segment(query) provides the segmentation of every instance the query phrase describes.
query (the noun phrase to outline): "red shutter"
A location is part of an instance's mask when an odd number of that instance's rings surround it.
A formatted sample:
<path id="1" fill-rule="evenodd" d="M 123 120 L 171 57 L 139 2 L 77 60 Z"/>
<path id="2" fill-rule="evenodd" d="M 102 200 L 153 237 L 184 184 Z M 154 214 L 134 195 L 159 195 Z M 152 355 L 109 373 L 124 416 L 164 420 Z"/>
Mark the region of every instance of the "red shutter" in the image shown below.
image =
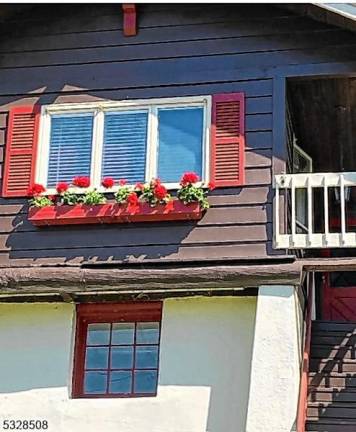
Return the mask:
<path id="1" fill-rule="evenodd" d="M 2 194 L 5 197 L 20 197 L 28 195 L 28 188 L 34 182 L 36 151 L 37 153 L 38 132 L 40 113 L 39 106 L 19 106 L 11 109 L 9 115 L 7 139 L 5 153 L 5 159 Z"/>
<path id="2" fill-rule="evenodd" d="M 244 132 L 245 134 L 244 93 L 229 93 L 223 94 L 213 95 L 212 102 L 211 146 L 211 179 L 217 187 L 222 187 L 239 186 L 244 184 L 245 171 L 244 167 L 245 163 L 244 153 L 245 141 Z"/>

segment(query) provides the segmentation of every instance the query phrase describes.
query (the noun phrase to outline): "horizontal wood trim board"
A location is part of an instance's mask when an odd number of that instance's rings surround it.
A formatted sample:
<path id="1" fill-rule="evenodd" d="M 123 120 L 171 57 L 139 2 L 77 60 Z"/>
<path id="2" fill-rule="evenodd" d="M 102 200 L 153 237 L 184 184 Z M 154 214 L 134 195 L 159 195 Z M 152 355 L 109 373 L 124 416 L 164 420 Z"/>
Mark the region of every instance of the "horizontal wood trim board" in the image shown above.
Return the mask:
<path id="1" fill-rule="evenodd" d="M 53 268 L 0 269 L 0 293 L 9 292 L 18 289 L 23 292 L 27 291 L 40 292 L 45 288 L 56 288 L 64 291 L 71 287 L 70 291 L 75 292 L 95 290 L 102 291 L 110 288 L 116 290 L 129 287 L 134 288 L 139 291 L 149 291 L 159 287 L 169 291 L 170 286 L 188 289 L 194 286 L 206 286 L 218 288 L 224 286 L 236 287 L 257 286 L 264 281 L 273 284 L 279 282 L 298 284 L 300 280 L 300 267 L 295 264 L 289 264 L 250 266 L 205 266 L 201 268 L 184 267 L 176 269 L 120 269 L 107 269 Z"/>
<path id="2" fill-rule="evenodd" d="M 165 90 L 172 93 L 166 95 L 162 89 L 152 89 L 150 93 L 148 91 L 140 97 L 132 97 L 132 99 L 138 99 L 166 97 L 175 97 L 178 91 L 180 96 L 199 96 L 209 94 L 234 92 L 243 90 L 245 94 L 245 111 L 247 115 L 264 114 L 272 114 L 272 96 L 263 93 L 270 93 L 267 87 L 259 88 L 260 81 L 249 81 L 248 83 L 244 82 L 233 82 L 230 84 L 225 84 L 205 87 L 207 89 L 202 89 L 200 85 L 190 87 L 186 90 L 180 86 L 174 94 L 172 89 Z M 63 96 L 60 94 L 52 101 L 54 104 L 65 103 L 76 103 L 91 102 L 105 100 L 105 97 L 100 97 L 102 90 L 93 94 L 76 94 Z M 13 101 L 8 107 L 12 106 L 33 104 L 38 101 L 38 97 L 31 97 L 31 95 L 23 95 L 23 99 Z M 111 92 L 107 94 L 109 100 L 118 100 L 127 99 L 127 92 L 125 97 L 120 98 L 121 90 L 104 90 L 104 92 Z M 0 130 L 5 129 L 8 111 L 4 110 L 0 112 Z M 3 105 L 2 109 L 6 108 L 6 104 L 8 101 L 7 97 L 0 97 L 0 106 Z M 155 91 L 160 91 L 160 93 L 155 93 Z M 257 94 L 262 91 L 262 95 Z"/>
<path id="3" fill-rule="evenodd" d="M 27 77 L 26 84 L 27 88 L 32 91 L 44 85 L 43 78 L 46 77 L 46 85 L 58 90 L 58 77 L 62 83 L 80 83 L 83 88 L 90 88 L 96 77 L 101 76 L 97 83 L 105 87 L 113 85 L 116 76 L 120 76 L 120 81 L 123 87 L 138 85 L 158 85 L 177 83 L 202 82 L 211 80 L 213 70 L 215 78 L 232 74 L 236 77 L 240 70 L 242 75 L 249 70 L 256 70 L 258 64 L 261 78 L 261 69 L 280 67 L 284 65 L 303 65 L 314 59 L 314 63 L 328 63 L 356 61 L 356 45 L 351 45 L 346 47 L 332 46 L 325 48 L 296 51 L 268 52 L 257 54 L 238 54 L 206 57 L 200 56 L 181 59 L 150 60 L 140 61 L 139 67 L 132 74 L 133 61 L 121 62 L 107 62 L 69 65 L 49 66 L 43 66 L 28 68 L 8 68 L 0 70 L 0 78 L 3 82 L 2 93 L 13 93 L 20 83 L 25 72 Z M 179 74 L 177 74 L 177 62 L 181 65 Z M 221 69 L 218 75 L 217 64 Z M 155 73 L 159 69 L 159 74 Z"/>
<path id="4" fill-rule="evenodd" d="M 101 29 L 96 32 L 86 32 L 62 33 L 54 35 L 48 33 L 44 36 L 28 35 L 24 37 L 13 37 L 5 43 L 0 43 L 0 54 L 6 55 L 21 52 L 27 53 L 36 52 L 48 52 L 59 50 L 84 49 L 91 49 L 101 46 L 112 46 L 125 47 L 130 46 L 159 45 L 163 43 L 173 43 L 198 42 L 235 39 L 238 46 L 239 39 L 253 40 L 266 40 L 266 44 L 273 40 L 280 46 L 285 46 L 291 33 L 285 20 L 282 26 L 278 26 L 278 22 L 263 27 L 240 22 L 239 26 L 220 23 L 203 24 L 195 26 L 187 26 L 183 29 L 179 27 L 167 27 L 163 33 L 161 28 L 142 28 L 136 37 L 129 39 L 123 36 L 122 30 L 117 28 L 110 30 Z M 337 28 L 325 27 L 313 30 L 309 24 L 308 28 L 295 26 L 293 45 L 286 45 L 292 47 L 298 47 L 298 41 L 302 41 L 308 35 L 334 35 L 334 41 L 339 36 L 342 40 L 345 34 L 352 35 Z M 290 23 L 293 27 L 294 22 Z"/>
<path id="5" fill-rule="evenodd" d="M 204 53 L 220 53 L 217 47 L 228 52 L 258 52 L 266 50 L 295 49 L 310 47 L 310 37 L 314 37 L 312 43 L 327 44 L 335 41 L 337 36 L 340 43 L 346 43 L 351 40 L 351 36 L 348 32 L 333 28 L 328 28 L 324 30 L 295 32 L 292 36 L 289 32 L 253 36 L 234 34 L 240 30 L 235 26 L 225 26 L 220 32 L 215 29 L 222 26 L 217 24 L 202 31 L 201 26 L 194 28 L 192 33 L 191 27 L 187 28 L 188 34 L 177 33 L 177 38 L 168 38 L 167 31 L 159 34 L 161 38 L 151 38 L 150 33 L 155 33 L 156 29 L 141 29 L 139 41 L 131 39 L 123 38 L 121 30 L 96 32 L 96 34 L 84 33 L 62 34 L 60 38 L 56 36 L 46 35 L 46 37 L 29 36 L 24 39 L 13 38 L 7 45 L 0 42 L 0 56 L 11 66 L 21 65 L 27 59 L 27 65 L 40 64 L 41 60 L 45 55 L 47 64 L 51 59 L 66 58 L 73 58 L 74 53 L 78 54 L 89 53 L 94 50 L 113 50 L 121 54 L 120 58 L 126 55 L 130 56 L 125 58 L 138 58 L 140 55 L 147 58 L 147 46 L 154 47 L 152 53 L 159 48 L 165 52 L 168 47 L 179 48 L 183 52 L 196 54 L 200 49 Z M 227 30 L 231 30 L 231 35 L 225 34 Z M 131 56 L 131 51 L 137 55 Z M 21 60 L 20 53 L 24 56 Z M 146 47 L 146 53 L 142 49 Z M 30 55 L 35 55 L 31 59 Z"/>
<path id="6" fill-rule="evenodd" d="M 163 4 L 159 6 L 154 4 L 147 4 L 141 7 L 141 13 L 146 21 L 156 18 L 152 21 L 157 23 L 157 18 L 160 25 L 162 25 L 162 17 L 181 21 L 191 14 L 197 19 L 201 18 L 201 11 L 197 5 L 192 4 L 188 5 L 183 11 L 176 3 L 169 6 Z M 83 6 L 83 8 L 79 8 L 78 5 L 72 4 L 70 7 L 71 15 L 67 18 L 72 25 L 75 17 L 82 24 L 99 17 L 100 19 L 111 18 L 117 13 L 121 18 L 123 14 L 121 10 L 117 11 L 112 5 L 106 4 L 100 4 L 100 7 L 88 4 Z M 239 15 L 230 6 L 230 12 L 235 12 L 235 19 L 240 20 L 247 16 L 252 16 L 256 19 L 265 18 L 266 14 L 271 18 L 275 17 L 281 18 L 295 17 L 295 14 L 285 9 L 267 9 L 266 7 L 254 13 L 252 9 L 247 7 L 243 8 Z M 19 14 L 17 19 L 11 16 L 6 19 L 5 26 L 8 22 L 11 29 L 14 23 L 19 22 L 23 27 L 27 24 L 32 24 L 47 23 L 46 19 L 52 11 L 47 9 L 45 4 L 44 8 L 35 8 L 36 14 Z M 214 18 L 219 14 L 226 14 L 226 10 L 220 7 L 222 6 L 211 4 L 211 12 Z M 64 16 L 68 15 L 68 8 L 64 8 L 58 5 L 58 16 Z M 62 25 L 68 24 L 65 20 L 58 22 Z M 205 18 L 211 15 L 204 12 Z M 82 20 L 85 13 L 86 20 Z"/>
<path id="7" fill-rule="evenodd" d="M 245 18 L 239 19 L 244 8 L 240 8 L 240 13 L 237 11 L 232 14 L 230 9 L 225 10 L 225 16 L 214 16 L 213 10 L 209 11 L 210 15 L 209 19 L 200 17 L 201 11 L 198 15 L 199 17 L 192 17 L 187 14 L 177 23 L 168 23 L 153 21 L 151 25 L 145 25 L 140 21 L 140 31 L 137 37 L 139 42 L 141 33 L 145 30 L 156 31 L 156 37 L 161 41 L 162 33 L 162 28 L 164 28 L 164 33 L 171 31 L 173 34 L 178 32 L 179 36 L 182 37 L 182 30 L 186 37 L 191 37 L 189 31 L 196 32 L 196 28 L 211 28 L 217 26 L 225 27 L 226 34 L 231 35 L 231 31 L 235 27 L 235 34 L 243 36 L 248 36 L 288 32 L 288 28 L 291 31 L 304 31 L 314 29 L 324 30 L 326 26 L 320 23 L 294 15 L 285 16 L 281 17 L 272 13 L 271 10 L 265 12 L 264 16 L 256 16 L 258 8 L 255 11 L 245 14 Z M 102 31 L 122 31 L 122 27 L 117 12 L 107 16 L 98 13 L 97 16 L 91 19 L 82 20 L 83 15 L 70 17 L 67 12 L 64 19 L 60 20 L 52 26 L 47 22 L 46 18 L 42 19 L 41 26 L 36 26 L 36 29 L 30 25 L 21 27 L 23 31 L 14 35 L 22 39 L 24 34 L 29 37 L 36 36 L 56 36 L 75 33 L 80 35 L 84 33 L 88 33 Z M 172 12 L 167 15 L 172 19 L 177 20 L 177 15 Z M 13 25 L 9 24 L 9 33 L 14 34 Z M 171 33 L 168 33 L 167 39 L 171 41 Z M 239 26 L 228 25 L 238 22 Z M 147 36 L 143 34 L 142 39 L 144 40 Z M 208 33 L 202 29 L 202 33 Z M 148 11 L 146 16 L 150 16 Z M 152 35 L 150 41 L 153 41 Z M 260 23 L 264 24 L 263 28 Z M 219 34 L 223 34 L 220 30 Z"/>
<path id="8" fill-rule="evenodd" d="M 91 48 L 87 47 L 74 47 L 70 49 L 60 49 L 10 53 L 0 53 L 1 64 L 12 68 L 40 66 L 50 66 L 62 64 L 80 64 L 98 62 L 139 60 L 173 58 L 181 58 L 197 56 L 240 54 L 283 51 L 315 48 L 319 49 L 329 45 L 335 44 L 335 36 L 340 47 L 351 43 L 352 37 L 348 32 L 338 32 L 336 35 L 334 29 L 323 32 L 308 32 L 297 35 L 287 34 L 261 37 L 227 38 L 219 38 L 204 40 L 190 40 L 149 44 L 121 45 L 106 43 Z"/>
<path id="9" fill-rule="evenodd" d="M 138 226 L 130 229 L 118 227 L 112 228 L 103 227 L 96 229 L 92 226 L 89 231 L 87 226 L 77 226 L 70 229 L 44 228 L 37 231 L 19 232 L 10 235 L 4 234 L 0 235 L 0 250 L 12 250 L 65 249 L 79 249 L 84 247 L 97 248 L 104 248 L 120 246 L 173 245 L 195 244 L 202 243 L 207 244 L 255 242 L 256 241 L 267 241 L 267 228 L 264 224 L 258 225 L 224 226 L 194 227 L 189 224 L 181 226 L 175 226 L 155 224 L 159 226 L 146 227 L 142 228 Z"/>
<path id="10" fill-rule="evenodd" d="M 65 103 L 68 97 L 77 97 L 76 102 L 80 102 L 80 98 L 97 98 L 118 100 L 127 99 L 161 97 L 173 97 L 178 95 L 183 96 L 223 93 L 229 92 L 240 91 L 244 92 L 246 97 L 272 96 L 272 81 L 271 77 L 261 77 L 259 73 L 257 77 L 248 76 L 244 78 L 236 78 L 236 76 L 227 80 L 223 79 L 219 81 L 212 81 L 204 82 L 197 80 L 190 83 L 182 83 L 174 84 L 173 82 L 162 85 L 134 85 L 130 87 L 117 87 L 118 83 L 105 87 L 98 88 L 91 86 L 87 88 L 80 87 L 73 85 L 68 85 L 58 90 L 53 91 L 47 88 L 43 89 L 35 89 L 29 94 L 24 90 L 10 94 L 0 93 L 0 105 L 2 111 L 12 105 L 9 104 L 24 104 L 21 98 L 25 98 L 28 104 L 32 97 L 33 103 L 38 102 L 42 104 L 47 103 Z M 16 100 L 13 100 L 12 96 L 16 96 Z M 88 99 L 84 99 L 83 101 L 88 101 Z"/>
<path id="11" fill-rule="evenodd" d="M 279 251 L 270 252 L 272 249 L 272 242 L 255 242 L 257 243 L 234 244 L 233 245 L 215 244 L 199 246 L 193 245 L 162 245 L 117 247 L 70 249 L 48 249 L 25 251 L 26 250 L 12 251 L 0 251 L 0 266 L 10 266 L 40 265 L 52 265 L 94 263 L 105 263 L 109 260 L 111 263 L 142 262 L 156 260 L 162 261 L 183 260 L 198 260 L 221 259 L 222 257 L 235 258 L 255 257 L 264 258 L 268 255 L 278 255 Z"/>
<path id="12" fill-rule="evenodd" d="M 341 49 L 337 46 L 326 49 L 294 51 L 274 53 L 261 53 L 257 56 L 254 54 L 245 54 L 237 55 L 188 58 L 179 62 L 185 65 L 180 74 L 180 78 L 184 77 L 187 68 L 193 78 L 195 73 L 199 73 L 199 77 L 196 81 L 205 81 L 205 76 L 204 71 L 208 73 L 213 67 L 211 63 L 224 65 L 224 75 L 228 72 L 234 69 L 235 75 L 237 70 L 248 70 L 248 68 L 253 68 L 257 63 L 261 68 L 274 67 L 279 65 L 302 64 L 308 63 L 312 57 L 315 57 L 315 63 L 328 63 L 342 60 L 347 61 L 355 60 L 356 55 L 353 46 Z M 43 67 L 33 68 L 28 70 L 28 85 L 33 91 L 41 81 L 41 77 L 46 76 L 46 69 L 51 68 L 51 76 L 61 76 L 65 82 L 70 83 L 72 78 L 77 81 L 77 71 L 83 68 L 79 65 L 70 66 L 66 65 L 64 66 Z M 152 67 L 158 68 L 162 73 L 158 74 L 162 80 L 168 72 L 171 84 L 174 75 L 170 69 L 173 67 L 176 71 L 176 59 L 167 60 L 158 60 L 140 61 L 140 75 L 142 71 L 142 78 L 149 76 L 151 85 L 156 84 L 152 79 L 154 76 L 151 71 Z M 93 75 L 100 76 L 100 82 L 110 79 L 107 73 L 108 66 L 104 67 L 104 63 L 97 64 L 87 64 L 85 68 L 89 78 Z M 127 76 L 127 68 L 130 67 L 132 62 L 120 63 L 114 63 L 110 62 L 110 70 L 113 69 L 122 76 L 130 80 L 130 74 Z M 8 69 L 0 72 L 1 78 L 7 83 L 6 79 L 9 73 L 13 74 L 12 77 L 15 85 L 18 78 L 20 81 L 20 71 Z M 143 85 L 137 78 L 137 74 L 135 74 L 135 85 Z M 82 83 L 87 87 L 92 87 L 84 82 Z M 123 82 L 124 87 L 128 85 L 128 82 Z M 5 86 L 4 91 L 8 91 L 9 87 Z M 236 70 L 236 64 L 241 65 Z M 77 82 L 82 82 L 83 78 Z M 159 83 L 164 84 L 163 80 Z"/>
<path id="13" fill-rule="evenodd" d="M 356 271 L 356 257 L 352 258 L 353 257 L 338 258 L 334 257 L 332 258 L 312 258 L 304 259 L 300 260 L 305 270 L 310 271 L 322 272 L 341 271 Z"/>
<path id="14" fill-rule="evenodd" d="M 73 302 L 77 304 L 82 303 L 130 301 L 142 301 L 142 292 L 137 290 L 127 289 L 122 289 L 115 291 L 105 292 L 73 293 L 65 292 L 57 293 L 54 289 L 49 293 L 45 292 L 41 293 L 33 293 L 29 292 L 24 294 L 23 292 L 17 293 L 8 293 L 0 294 L 0 303 L 36 303 L 43 302 L 47 303 L 54 302 Z M 250 288 L 238 289 L 226 287 L 227 288 L 205 287 L 198 288 L 196 287 L 190 287 L 186 288 L 172 288 L 168 290 L 160 289 L 151 290 L 144 293 L 145 300 L 160 300 L 170 298 L 192 297 L 197 296 L 220 297 L 224 296 L 243 297 L 256 297 L 258 294 L 258 288 Z"/>

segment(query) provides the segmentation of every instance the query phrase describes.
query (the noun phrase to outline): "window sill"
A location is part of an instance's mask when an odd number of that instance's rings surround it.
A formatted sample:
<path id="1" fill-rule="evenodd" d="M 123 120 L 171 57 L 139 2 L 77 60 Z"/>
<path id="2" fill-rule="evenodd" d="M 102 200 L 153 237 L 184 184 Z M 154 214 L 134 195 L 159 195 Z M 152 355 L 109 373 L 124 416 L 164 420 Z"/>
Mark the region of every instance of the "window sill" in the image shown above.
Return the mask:
<path id="1" fill-rule="evenodd" d="M 140 203 L 136 206 L 124 205 L 113 203 L 89 206 L 90 205 L 74 205 L 50 206 L 39 208 L 34 207 L 30 208 L 28 218 L 31 223 L 36 226 L 66 225 L 87 224 L 117 223 L 140 222 L 152 222 L 186 220 L 199 220 L 202 216 L 202 209 L 198 203 L 185 204 L 178 200 L 173 200 L 171 204 L 152 207 L 145 203 Z"/>

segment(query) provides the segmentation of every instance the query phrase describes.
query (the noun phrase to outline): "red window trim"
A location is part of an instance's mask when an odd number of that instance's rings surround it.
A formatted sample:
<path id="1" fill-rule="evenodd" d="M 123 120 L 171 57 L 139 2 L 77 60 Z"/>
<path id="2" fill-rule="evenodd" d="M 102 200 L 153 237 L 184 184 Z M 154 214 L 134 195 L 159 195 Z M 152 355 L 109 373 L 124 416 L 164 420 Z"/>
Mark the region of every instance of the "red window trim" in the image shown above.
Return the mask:
<path id="1" fill-rule="evenodd" d="M 110 323 L 117 322 L 145 322 L 155 321 L 159 322 L 159 332 L 158 349 L 160 349 L 161 323 L 162 317 L 162 302 L 142 302 L 138 303 L 128 302 L 122 302 L 118 303 L 82 304 L 76 306 L 76 324 L 75 343 L 73 367 L 72 394 L 72 398 L 121 398 L 144 397 L 153 397 L 157 395 L 157 390 L 153 393 L 108 394 L 84 394 L 84 377 L 87 330 L 88 324 L 104 322 Z M 157 372 L 159 374 L 159 359 L 158 357 Z"/>

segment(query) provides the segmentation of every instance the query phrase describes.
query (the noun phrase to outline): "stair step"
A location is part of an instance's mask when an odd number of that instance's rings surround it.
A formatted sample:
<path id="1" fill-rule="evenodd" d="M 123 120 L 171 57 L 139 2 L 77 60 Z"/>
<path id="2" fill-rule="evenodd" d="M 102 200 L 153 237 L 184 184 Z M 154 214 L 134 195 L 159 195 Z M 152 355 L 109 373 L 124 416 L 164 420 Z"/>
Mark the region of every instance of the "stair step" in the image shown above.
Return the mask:
<path id="1" fill-rule="evenodd" d="M 345 419 L 353 419 L 356 423 L 356 402 L 343 403 L 337 402 L 330 403 L 314 402 L 308 402 L 307 415 L 308 420 L 313 418 L 316 419 L 324 418 Z"/>
<path id="2" fill-rule="evenodd" d="M 356 323 L 352 322 L 348 322 L 328 321 L 313 321 L 312 324 L 312 331 L 319 331 L 330 332 L 330 333 L 343 331 L 344 332 L 356 332 Z"/>
<path id="3" fill-rule="evenodd" d="M 333 372 L 344 373 L 356 373 L 356 360 L 348 359 L 325 359 L 311 358 L 310 361 L 309 368 L 310 372 L 320 372 L 325 374 Z"/>
<path id="4" fill-rule="evenodd" d="M 351 323 L 347 322 L 313 321 L 312 326 L 311 346 L 308 383 L 308 401 L 306 431 L 311 432 L 356 432 L 356 322 Z"/>
<path id="5" fill-rule="evenodd" d="M 334 403 L 356 403 L 356 390 L 354 387 L 353 391 L 341 387 L 337 389 L 328 389 L 319 387 L 314 389 L 310 389 L 308 397 L 308 401 L 311 403 L 316 402 L 333 404 Z"/>
<path id="6" fill-rule="evenodd" d="M 311 342 L 312 345 L 317 345 L 334 346 L 339 345 L 356 346 L 356 333 L 336 332 L 339 334 L 331 334 L 333 335 L 322 333 L 318 333 L 314 332 L 312 335 Z"/>
<path id="7" fill-rule="evenodd" d="M 310 372 L 309 375 L 308 380 L 310 388 L 322 387 L 327 388 L 347 387 L 348 389 L 352 388 L 356 388 L 356 373 L 339 373 L 333 372 L 329 373 L 317 372 Z"/>
<path id="8" fill-rule="evenodd" d="M 329 347 L 321 345 L 313 344 L 311 347 L 311 356 L 312 358 L 335 359 L 333 358 L 342 359 L 356 359 L 356 346 L 343 346 L 337 345 L 333 347 Z"/>
<path id="9" fill-rule="evenodd" d="M 356 432 L 356 422 L 352 421 L 338 420 L 340 419 L 333 420 L 324 419 L 320 420 L 308 420 L 306 423 L 306 431 L 309 432 Z"/>

